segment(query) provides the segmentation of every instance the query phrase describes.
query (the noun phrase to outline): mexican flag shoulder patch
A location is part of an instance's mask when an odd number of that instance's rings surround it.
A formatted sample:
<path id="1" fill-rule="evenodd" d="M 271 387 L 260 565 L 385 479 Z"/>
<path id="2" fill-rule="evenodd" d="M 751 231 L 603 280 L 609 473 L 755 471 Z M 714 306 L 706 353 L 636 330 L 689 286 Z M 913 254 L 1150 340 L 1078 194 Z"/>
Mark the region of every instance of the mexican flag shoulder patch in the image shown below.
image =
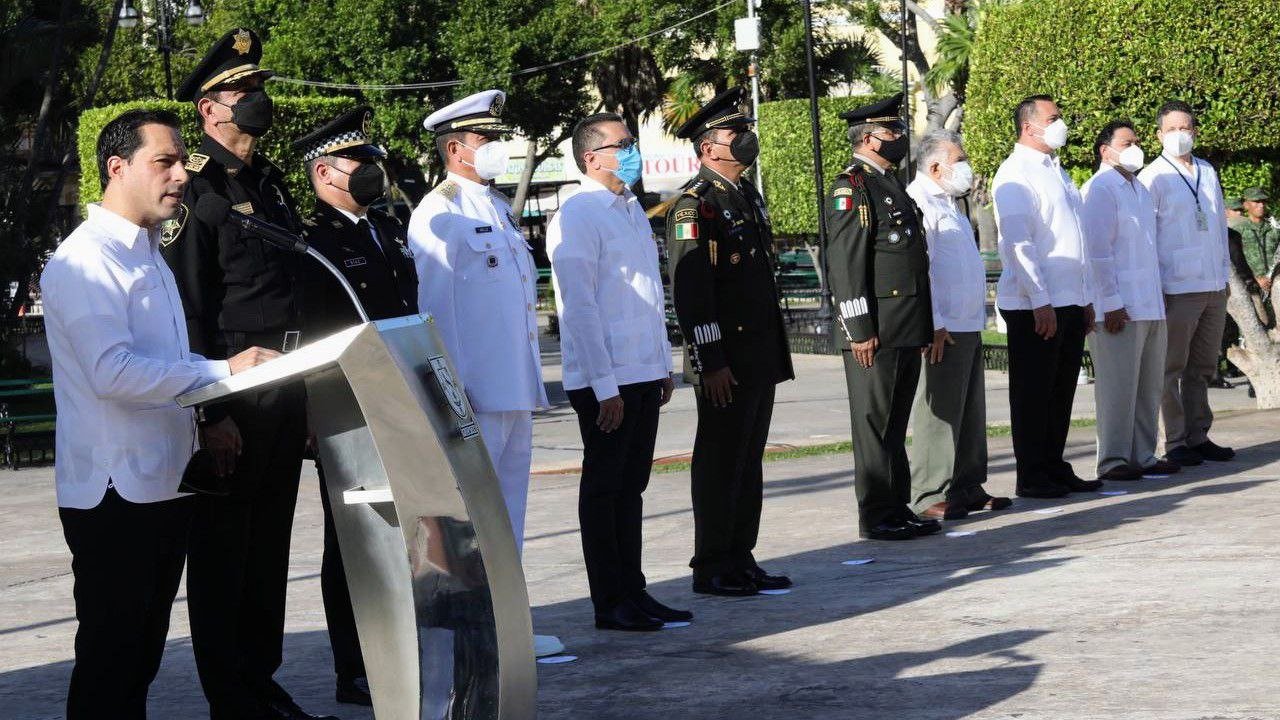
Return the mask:
<path id="1" fill-rule="evenodd" d="M 832 198 L 833 208 L 839 211 L 845 211 L 853 209 L 853 201 L 852 197 L 846 196 Z"/>
<path id="2" fill-rule="evenodd" d="M 695 240 L 699 238 L 698 223 L 694 222 L 684 222 L 676 224 L 675 229 L 675 239 L 680 240 Z"/>

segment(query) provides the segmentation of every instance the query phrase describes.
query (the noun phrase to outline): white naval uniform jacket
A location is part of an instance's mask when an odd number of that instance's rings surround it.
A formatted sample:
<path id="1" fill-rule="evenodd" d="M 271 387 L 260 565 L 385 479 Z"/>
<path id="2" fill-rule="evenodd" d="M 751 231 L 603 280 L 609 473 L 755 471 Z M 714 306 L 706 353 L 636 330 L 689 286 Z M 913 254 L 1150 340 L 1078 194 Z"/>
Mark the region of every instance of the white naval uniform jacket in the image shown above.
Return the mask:
<path id="1" fill-rule="evenodd" d="M 431 314 L 454 363 L 475 412 L 531 411 L 549 406 L 542 378 L 535 301 L 536 266 L 506 198 L 492 188 L 450 173 L 446 180 L 425 196 L 412 215 L 407 232 L 419 279 L 419 310 Z"/>

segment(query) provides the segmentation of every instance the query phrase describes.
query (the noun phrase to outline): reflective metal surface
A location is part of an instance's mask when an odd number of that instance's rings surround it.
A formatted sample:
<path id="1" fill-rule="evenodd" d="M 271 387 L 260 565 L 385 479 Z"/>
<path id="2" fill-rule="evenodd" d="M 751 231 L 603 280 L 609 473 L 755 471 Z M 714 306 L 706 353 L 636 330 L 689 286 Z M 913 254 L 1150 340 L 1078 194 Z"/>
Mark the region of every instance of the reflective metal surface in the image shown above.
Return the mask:
<path id="1" fill-rule="evenodd" d="M 262 384 L 305 376 L 311 429 L 317 435 L 377 718 L 381 720 L 442 719 L 526 720 L 535 717 L 536 680 L 527 593 L 505 506 L 470 408 L 430 320 L 414 316 L 355 327 L 181 399 L 184 403 L 207 402 Z M 289 360 L 289 370 L 270 367 Z"/>

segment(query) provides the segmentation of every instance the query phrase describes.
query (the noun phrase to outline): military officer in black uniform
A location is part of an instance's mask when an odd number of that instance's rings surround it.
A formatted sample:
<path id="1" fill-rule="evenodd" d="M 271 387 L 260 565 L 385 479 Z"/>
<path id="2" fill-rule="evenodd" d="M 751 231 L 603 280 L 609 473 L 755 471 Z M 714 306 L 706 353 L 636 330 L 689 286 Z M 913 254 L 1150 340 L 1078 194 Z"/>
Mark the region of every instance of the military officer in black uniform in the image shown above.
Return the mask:
<path id="1" fill-rule="evenodd" d="M 792 585 L 786 576 L 766 574 L 751 554 L 758 536 L 763 490 L 762 459 L 771 419 L 776 384 L 794 377 L 774 276 L 775 261 L 769 216 L 759 192 L 743 177 L 758 155 L 758 139 L 750 127 L 756 121 L 742 112 L 743 91 L 736 87 L 717 96 L 679 129 L 676 136 L 691 140 L 703 166 L 667 213 L 667 239 L 672 248 L 674 306 L 686 341 L 686 356 L 697 375 L 698 425 L 692 460 L 692 492 L 695 526 L 695 549 L 692 563 L 694 592 L 730 596 L 752 595 L 763 589 L 780 589 Z"/>
<path id="2" fill-rule="evenodd" d="M 305 240 L 331 262 L 347 279 L 369 317 L 374 320 L 417 314 L 417 278 L 404 227 L 397 219 L 369 206 L 384 196 L 387 179 L 381 163 L 387 154 L 370 140 L 371 107 L 361 106 L 344 113 L 291 143 L 302 158 L 317 197 L 315 213 L 303 220 Z M 324 550 L 321 573 L 321 586 L 336 675 L 336 701 L 371 706 L 365 671 L 323 469 L 317 459 L 324 513 Z M 325 268 L 312 262 L 305 269 L 303 336 L 315 340 L 361 322 L 346 292 Z"/>
<path id="3" fill-rule="evenodd" d="M 922 352 L 934 340 L 927 249 L 918 210 L 895 172 L 897 164 L 906 156 L 909 138 L 900 119 L 901 93 L 885 100 L 844 113 L 854 151 L 852 164 L 836 177 L 825 208 L 828 235 L 823 255 L 833 306 L 848 345 L 843 352 L 851 414 L 852 436 L 856 467 L 855 482 L 862 537 L 880 540 L 903 540 L 939 531 L 939 521 L 917 517 L 909 507 L 911 478 L 905 444 L 909 417 L 920 373 Z"/>
<path id="4" fill-rule="evenodd" d="M 289 384 L 210 408 L 201 420 L 201 444 L 235 463 L 230 496 L 200 496 L 191 532 L 187 583 L 194 655 L 212 720 L 252 718 L 310 718 L 272 678 L 281 663 L 290 536 L 306 434 L 304 395 L 301 384 Z M 258 67 L 263 47 L 254 31 L 237 27 L 223 36 L 179 87 L 177 98 L 194 103 L 204 133 L 198 151 L 191 154 L 187 166 L 190 176 L 180 215 L 162 235 L 162 252 L 175 276 L 187 319 L 192 350 L 208 357 L 227 357 L 255 345 L 285 352 L 301 341 L 297 257 L 229 224 L 209 226 L 190 212 L 205 193 L 225 197 L 236 210 L 298 233 L 303 229 L 280 170 L 255 150 L 258 138 L 271 128 L 273 106 L 262 85 L 271 72 Z"/>

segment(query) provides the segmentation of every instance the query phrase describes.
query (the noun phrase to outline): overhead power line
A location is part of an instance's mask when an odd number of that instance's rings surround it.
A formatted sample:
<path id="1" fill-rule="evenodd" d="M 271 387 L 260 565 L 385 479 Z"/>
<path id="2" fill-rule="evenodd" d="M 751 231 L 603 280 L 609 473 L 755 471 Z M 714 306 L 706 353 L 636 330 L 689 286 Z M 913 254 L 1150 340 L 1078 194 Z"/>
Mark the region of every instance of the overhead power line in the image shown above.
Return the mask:
<path id="1" fill-rule="evenodd" d="M 727 0 L 714 7 L 664 28 L 629 40 L 610 47 L 556 62 L 518 70 L 508 74 L 496 75 L 486 79 L 498 80 L 503 78 L 536 74 L 559 67 L 576 63 L 632 45 L 669 32 L 715 12 L 731 4 L 735 4 L 740 0 Z M 367 84 L 330 82 L 280 76 L 274 76 L 273 81 L 313 87 L 346 90 L 391 91 L 418 90 L 449 87 L 460 85 L 465 81 L 458 79 L 413 83 L 389 84 Z"/>

